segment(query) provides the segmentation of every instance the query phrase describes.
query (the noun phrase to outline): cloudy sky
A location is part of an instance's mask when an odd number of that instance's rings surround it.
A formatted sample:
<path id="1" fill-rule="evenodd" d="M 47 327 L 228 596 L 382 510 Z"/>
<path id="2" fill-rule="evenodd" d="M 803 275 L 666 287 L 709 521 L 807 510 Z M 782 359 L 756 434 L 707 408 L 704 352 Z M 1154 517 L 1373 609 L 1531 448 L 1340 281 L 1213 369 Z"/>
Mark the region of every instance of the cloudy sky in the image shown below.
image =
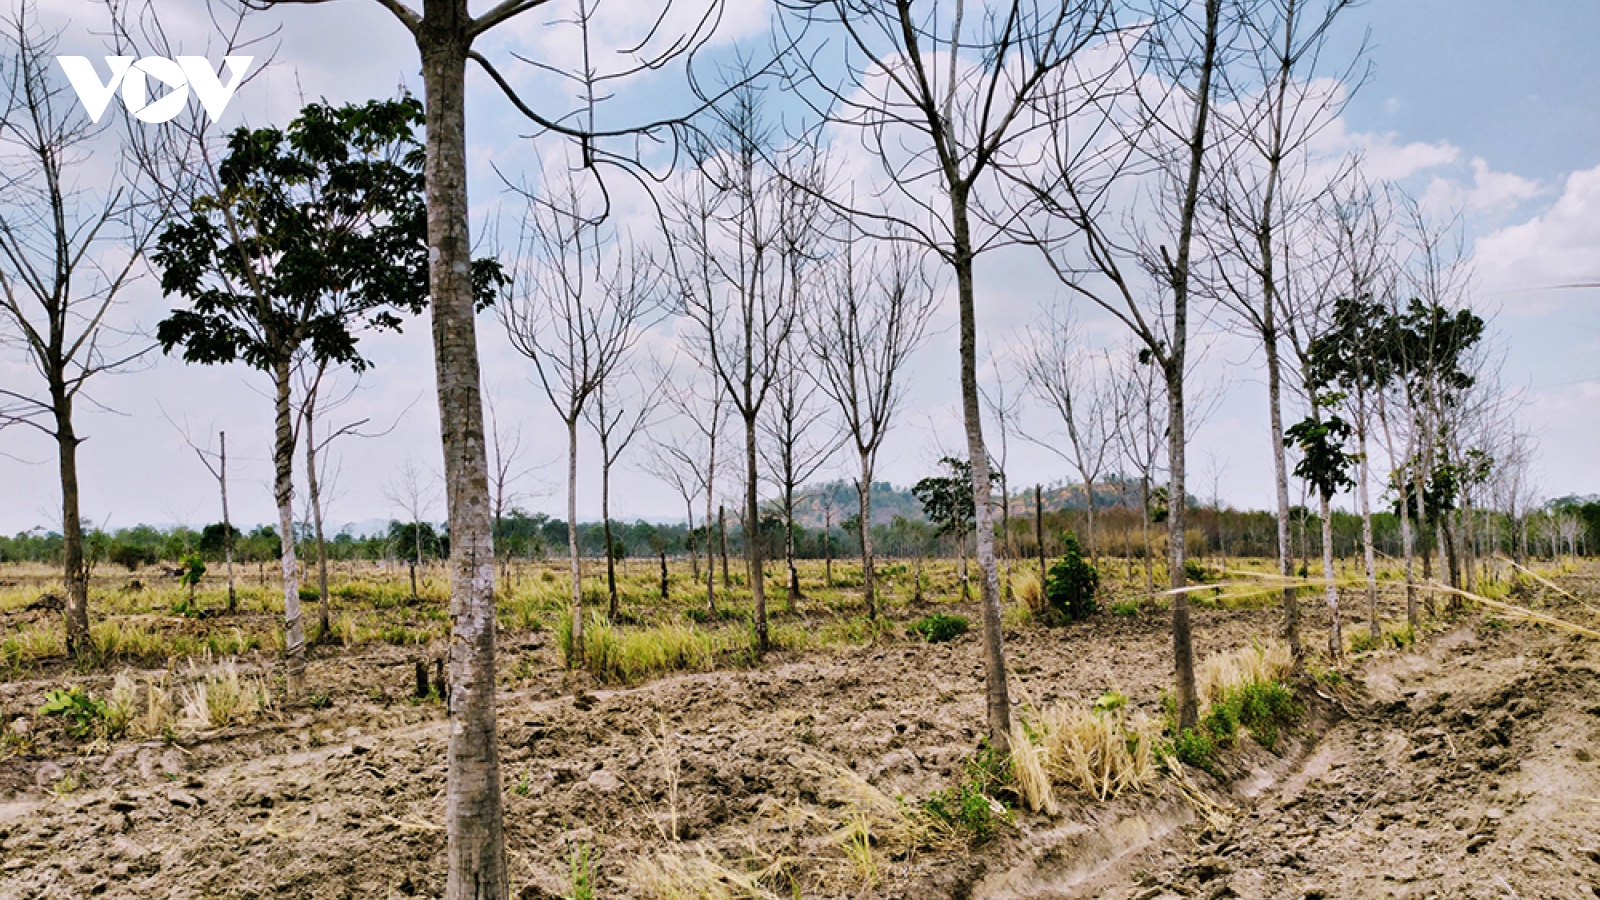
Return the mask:
<path id="1" fill-rule="evenodd" d="M 1518 5 L 1488 0 L 1373 0 L 1345 17 L 1330 55 L 1349 54 L 1367 39 L 1371 74 L 1323 140 L 1332 149 L 1361 150 L 1371 177 L 1397 180 L 1433 210 L 1460 210 L 1474 275 L 1473 306 L 1488 315 L 1504 355 L 1503 381 L 1524 401 L 1520 419 L 1538 437 L 1537 481 L 1544 496 L 1600 492 L 1591 449 L 1600 444 L 1600 356 L 1600 292 L 1552 287 L 1600 280 L 1600 74 L 1588 39 L 1600 31 L 1600 6 L 1566 0 Z M 199 442 L 224 429 L 229 437 L 232 512 L 237 522 L 270 522 L 270 404 L 265 377 L 241 366 L 199 368 L 153 354 L 131 372 L 99 378 L 80 414 L 83 515 L 96 523 L 116 528 L 142 522 L 199 525 L 219 518 L 214 482 L 183 440 L 183 429 Z M 400 84 L 420 90 L 415 50 L 398 24 L 372 0 L 346 0 L 266 14 L 249 26 L 255 33 L 275 32 L 275 64 L 241 90 L 220 125 L 284 123 L 306 97 L 341 102 L 393 95 Z M 419 319 L 399 335 L 370 336 L 362 344 L 375 365 L 333 422 L 364 419 L 382 436 L 345 439 L 334 451 L 335 483 L 328 518 L 341 523 L 400 515 L 389 489 L 407 463 L 426 473 L 441 468 L 427 323 Z M 1191 491 L 1245 508 L 1271 502 L 1264 379 L 1247 343 L 1214 340 L 1198 375 L 1222 397 L 1193 438 Z M 939 455 L 960 448 L 953 296 L 934 320 L 932 337 L 913 362 L 909 396 L 879 467 L 884 478 L 905 485 L 931 470 Z M 485 384 L 504 428 L 521 427 L 524 450 L 521 506 L 558 513 L 564 445 L 560 424 L 493 314 L 479 322 Z M 532 178 L 539 165 L 524 122 L 478 73 L 470 75 L 469 130 L 475 224 L 516 205 L 497 174 Z M 1003 253 L 981 262 L 978 272 L 981 338 L 1003 370 L 1020 336 L 1046 304 L 1066 302 L 1034 260 Z M 52 447 L 29 429 L 0 430 L 0 533 L 57 525 L 60 510 Z M 51 28 L 66 28 L 61 52 L 105 55 L 94 35 L 104 30 L 104 8 L 93 0 L 46 0 L 39 11 Z M 639 469 L 635 457 L 616 478 L 614 517 L 680 518 L 675 496 Z M 536 13 L 484 46 L 502 57 L 511 50 L 563 61 L 574 52 L 569 33 Z M 1024 441 L 1013 441 L 1008 465 L 1014 484 L 1065 480 L 1069 474 L 1060 458 Z M 158 0 L 157 7 L 188 53 L 208 52 L 201 0 Z M 169 307 L 148 277 L 131 289 L 116 324 L 148 335 Z M 737 0 L 725 25 L 729 38 L 760 42 L 768 9 L 754 0 Z M 643 86 L 623 112 L 670 107 L 685 100 L 665 76 Z M 568 102 L 560 86 L 525 73 L 518 76 L 530 94 L 554 106 Z M 0 358 L 0 382 L 31 387 L 32 372 L 14 356 Z M 598 514 L 597 475 L 585 465 L 579 516 Z M 625 0 L 611 0 L 618 33 L 646 19 Z M 1084 308 L 1078 318 L 1109 344 L 1119 340 L 1103 318 Z M 654 348 L 672 345 L 671 322 L 650 336 Z M 1038 411 L 1029 418 L 1047 439 L 1048 420 Z"/>

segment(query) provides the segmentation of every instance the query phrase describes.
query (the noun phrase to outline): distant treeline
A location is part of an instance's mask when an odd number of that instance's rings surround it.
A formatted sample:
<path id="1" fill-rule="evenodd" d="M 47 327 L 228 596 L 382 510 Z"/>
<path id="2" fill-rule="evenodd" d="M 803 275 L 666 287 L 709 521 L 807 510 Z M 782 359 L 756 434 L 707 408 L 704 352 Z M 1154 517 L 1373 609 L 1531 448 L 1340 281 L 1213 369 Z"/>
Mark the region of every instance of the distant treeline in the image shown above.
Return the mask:
<path id="1" fill-rule="evenodd" d="M 1600 548 L 1600 499 L 1565 497 L 1513 521 L 1501 512 L 1476 511 L 1473 538 L 1481 556 L 1497 551 L 1511 554 L 1520 543 L 1531 556 L 1590 555 Z M 197 530 L 180 526 L 164 529 L 143 525 L 112 531 L 90 530 L 85 538 L 90 562 L 136 568 L 162 562 L 174 563 L 194 553 L 209 561 L 223 558 L 225 531 L 220 522 Z M 1190 502 L 1187 539 L 1189 554 L 1270 558 L 1276 555 L 1276 524 L 1271 512 L 1211 508 Z M 448 530 L 434 524 L 392 521 L 384 534 L 358 537 L 344 532 L 327 539 L 330 560 L 441 559 L 449 555 Z M 640 521 L 611 523 L 616 558 L 675 556 L 721 550 L 722 534 L 716 529 Z M 496 522 L 497 552 L 511 558 L 534 560 L 563 555 L 568 542 L 566 521 L 518 510 Z M 876 551 L 890 557 L 956 555 L 959 550 L 951 538 L 938 536 L 925 520 L 898 515 L 872 527 Z M 1117 505 L 1099 510 L 1097 530 L 1101 553 L 1139 558 L 1144 552 L 1142 516 L 1136 505 Z M 795 525 L 795 547 L 799 558 L 847 557 L 859 554 L 857 522 L 851 513 L 828 529 Z M 0 562 L 61 562 L 62 538 L 59 533 L 35 531 L 0 538 Z M 1012 497 L 1009 540 L 1001 540 L 998 549 L 1024 559 L 1039 555 L 1032 501 Z M 234 530 L 234 556 L 240 562 L 255 563 L 278 559 L 280 543 L 274 526 L 261 526 L 249 531 Z M 1084 534 L 1085 512 L 1074 508 L 1052 508 L 1047 498 L 1043 519 L 1046 556 L 1058 556 L 1064 533 Z M 1320 518 L 1298 506 L 1292 511 L 1291 542 L 1297 559 L 1320 556 Z M 1360 553 L 1360 516 L 1335 511 L 1332 516 L 1334 552 L 1342 558 Z M 1398 517 L 1384 511 L 1373 515 L 1375 549 L 1394 558 L 1403 554 Z M 759 526 L 769 559 L 783 558 L 783 523 L 777 512 L 766 512 Z M 599 559 L 605 552 L 604 530 L 600 522 L 583 522 L 577 527 L 580 552 Z M 730 509 L 727 532 L 728 553 L 743 554 L 745 532 Z M 1164 556 L 1165 528 L 1151 525 L 1154 554 Z M 297 534 L 303 555 L 313 552 L 309 532 Z M 1424 550 L 1434 545 L 1434 534 L 1421 535 Z M 1057 488 L 1058 497 L 1072 492 Z"/>

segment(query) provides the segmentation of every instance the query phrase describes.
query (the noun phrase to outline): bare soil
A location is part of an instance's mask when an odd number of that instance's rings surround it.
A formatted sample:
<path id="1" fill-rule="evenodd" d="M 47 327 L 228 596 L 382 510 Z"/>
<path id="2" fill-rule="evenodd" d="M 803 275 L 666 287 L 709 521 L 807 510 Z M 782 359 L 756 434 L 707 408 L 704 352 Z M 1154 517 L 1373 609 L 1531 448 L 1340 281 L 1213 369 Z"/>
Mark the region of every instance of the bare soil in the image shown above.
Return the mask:
<path id="1" fill-rule="evenodd" d="M 770 657 L 759 669 L 673 676 L 628 689 L 598 689 L 564 679 L 545 633 L 511 634 L 503 644 L 499 712 L 508 837 L 516 896 L 530 900 L 567 894 L 573 849 L 592 848 L 599 897 L 638 896 L 628 874 L 634 861 L 667 849 L 778 872 L 804 897 L 1033 898 L 1600 897 L 1600 696 L 1595 642 L 1543 628 L 1502 625 L 1473 613 L 1443 627 L 1419 646 L 1354 662 L 1343 685 L 1308 679 L 1300 688 L 1309 715 L 1273 754 L 1246 744 L 1224 761 L 1221 779 L 1190 771 L 1188 790 L 1166 778 L 1148 792 L 1107 803 L 1072 797 L 1056 819 L 1018 811 L 994 839 L 979 847 L 878 859 L 876 883 L 865 884 L 809 813 L 827 806 L 818 771 L 845 766 L 887 793 L 913 801 L 952 783 L 977 745 L 983 717 L 980 645 L 976 633 L 934 646 L 908 640 L 850 650 Z M 0 898 L 89 897 L 254 898 L 379 898 L 442 895 L 445 721 L 441 703 L 411 701 L 414 661 L 439 655 L 438 647 L 327 653 L 312 660 L 307 683 L 330 698 L 328 708 L 284 710 L 270 722 L 167 742 L 73 742 L 33 714 L 47 690 L 73 680 L 103 692 L 110 680 L 54 675 L 0 685 L 0 722 L 30 730 L 31 753 L 0 759 Z M 1052 630 L 1029 626 L 1006 635 L 1018 704 L 1087 703 L 1114 688 L 1153 716 L 1170 671 L 1170 631 L 1159 611 Z M 1195 611 L 1200 657 L 1277 633 L 1277 610 Z M 1554 613 L 1593 626 L 1593 608 L 1549 595 Z M 1561 582 L 1582 597 L 1595 597 L 1593 581 L 1575 576 Z"/>

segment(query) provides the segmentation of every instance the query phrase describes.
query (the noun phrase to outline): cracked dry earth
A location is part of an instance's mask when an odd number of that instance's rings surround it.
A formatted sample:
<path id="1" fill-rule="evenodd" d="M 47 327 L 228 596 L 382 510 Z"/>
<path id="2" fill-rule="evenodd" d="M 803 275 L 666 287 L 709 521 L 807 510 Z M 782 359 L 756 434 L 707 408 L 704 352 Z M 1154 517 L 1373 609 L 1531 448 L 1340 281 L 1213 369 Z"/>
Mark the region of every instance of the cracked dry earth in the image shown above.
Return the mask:
<path id="1" fill-rule="evenodd" d="M 1503 626 L 1491 618 L 1474 617 L 1412 652 L 1375 659 L 1358 675 L 1357 688 L 1340 704 L 1347 715 L 1324 734 L 1302 763 L 1226 828 L 1204 831 L 1146 855 L 1125 883 L 1077 896 L 1171 900 L 1175 898 L 1439 898 L 1554 899 L 1600 897 L 1600 687 L 1600 650 L 1594 640 L 1544 628 Z M 1593 626 L 1595 608 L 1569 601 L 1548 609 L 1563 619 Z"/>

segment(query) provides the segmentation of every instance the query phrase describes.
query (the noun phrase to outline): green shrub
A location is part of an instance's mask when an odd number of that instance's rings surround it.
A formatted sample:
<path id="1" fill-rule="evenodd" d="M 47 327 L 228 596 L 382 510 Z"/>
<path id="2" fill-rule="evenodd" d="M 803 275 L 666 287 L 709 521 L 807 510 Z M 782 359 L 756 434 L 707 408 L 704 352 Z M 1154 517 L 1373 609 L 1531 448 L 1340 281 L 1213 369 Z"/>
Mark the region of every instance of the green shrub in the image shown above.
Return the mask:
<path id="1" fill-rule="evenodd" d="M 1050 569 L 1044 583 L 1044 593 L 1048 608 L 1047 624 L 1059 624 L 1086 619 L 1097 610 L 1095 598 L 1099 583 L 1099 576 L 1094 566 L 1084 559 L 1081 549 L 1074 535 L 1069 533 L 1064 536 L 1064 554 Z"/>
<path id="2" fill-rule="evenodd" d="M 1174 739 L 1172 747 L 1175 757 L 1184 764 L 1210 772 L 1215 772 L 1215 763 L 1216 743 L 1203 728 L 1182 730 Z"/>
<path id="3" fill-rule="evenodd" d="M 1139 611 L 1139 602 L 1136 600 L 1126 600 L 1112 603 L 1109 608 L 1114 615 L 1129 617 L 1137 615 Z"/>
<path id="4" fill-rule="evenodd" d="M 938 643 L 947 642 L 968 631 L 970 623 L 965 617 L 941 613 L 935 613 L 911 623 L 908 627 L 910 630 L 920 635 L 929 643 Z"/>
<path id="5" fill-rule="evenodd" d="M 1184 569 L 1186 582 L 1190 584 L 1207 584 L 1215 582 L 1218 578 L 1208 569 L 1195 559 L 1189 558 L 1184 561 Z"/>
<path id="6" fill-rule="evenodd" d="M 986 744 L 964 762 L 962 780 L 949 788 L 932 793 L 922 804 L 922 811 L 936 823 L 964 836 L 972 845 L 981 844 L 993 837 L 999 826 L 1009 820 L 1007 807 L 991 795 L 1003 789 L 1009 789 L 1011 784 L 1009 757 Z"/>
<path id="7" fill-rule="evenodd" d="M 46 702 L 38 708 L 38 715 L 59 717 L 66 720 L 68 732 L 79 738 L 87 738 L 100 731 L 108 716 L 108 706 L 105 701 L 76 686 L 72 686 L 64 690 L 58 689 L 47 692 Z"/>

